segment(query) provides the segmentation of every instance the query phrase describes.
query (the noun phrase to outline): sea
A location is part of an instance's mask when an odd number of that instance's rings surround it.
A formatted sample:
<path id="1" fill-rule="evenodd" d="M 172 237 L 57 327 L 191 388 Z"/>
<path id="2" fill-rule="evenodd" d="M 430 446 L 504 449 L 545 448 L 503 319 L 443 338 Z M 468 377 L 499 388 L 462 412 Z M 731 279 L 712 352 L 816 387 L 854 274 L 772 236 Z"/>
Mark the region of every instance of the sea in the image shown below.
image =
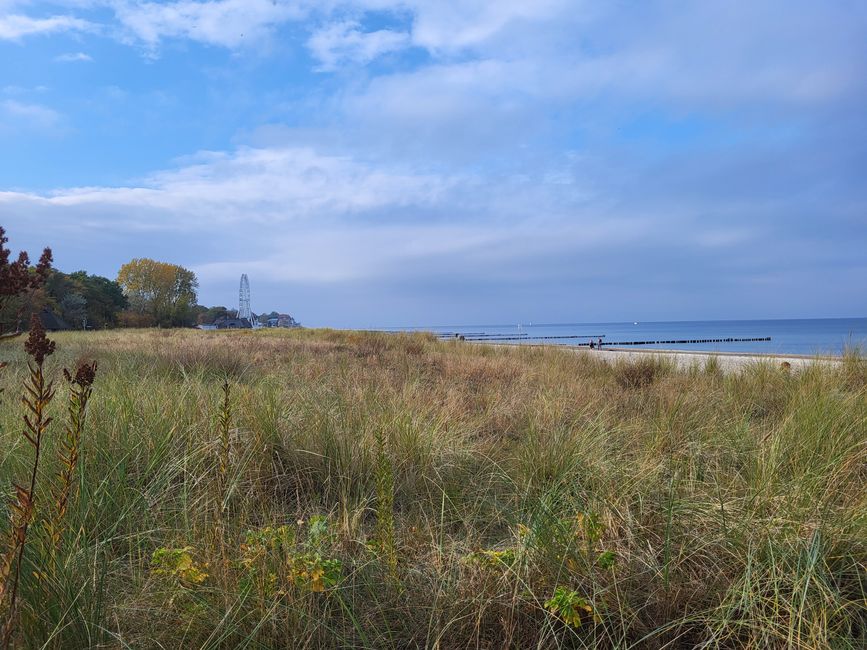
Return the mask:
<path id="1" fill-rule="evenodd" d="M 448 325 L 402 328 L 382 328 L 387 331 L 428 331 L 445 338 L 463 337 L 467 340 L 527 345 L 532 344 L 585 345 L 592 339 L 595 343 L 600 337 L 604 345 L 637 349 L 659 349 L 761 354 L 839 356 L 849 351 L 859 350 L 862 355 L 867 355 L 867 318 L 836 318 L 826 319 L 679 321 L 616 322 L 543 324 L 531 323 L 491 325 Z M 765 339 L 770 340 L 723 340 L 718 339 Z M 640 345 L 624 345 L 643 341 Z M 670 341 L 697 341 L 688 343 Z"/>

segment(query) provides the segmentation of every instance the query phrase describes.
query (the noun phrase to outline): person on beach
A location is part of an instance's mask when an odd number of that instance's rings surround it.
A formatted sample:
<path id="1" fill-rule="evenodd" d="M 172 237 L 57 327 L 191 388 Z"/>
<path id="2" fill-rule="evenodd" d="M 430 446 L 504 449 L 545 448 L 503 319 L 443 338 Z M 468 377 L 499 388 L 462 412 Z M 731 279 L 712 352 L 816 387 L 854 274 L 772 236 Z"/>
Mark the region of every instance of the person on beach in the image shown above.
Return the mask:
<path id="1" fill-rule="evenodd" d="M 600 350 L 602 347 L 603 342 L 601 337 L 599 337 L 598 340 L 597 346 Z"/>
<path id="2" fill-rule="evenodd" d="M 589 344 L 589 346 L 591 350 L 594 349 L 594 342 L 591 337 Z"/>

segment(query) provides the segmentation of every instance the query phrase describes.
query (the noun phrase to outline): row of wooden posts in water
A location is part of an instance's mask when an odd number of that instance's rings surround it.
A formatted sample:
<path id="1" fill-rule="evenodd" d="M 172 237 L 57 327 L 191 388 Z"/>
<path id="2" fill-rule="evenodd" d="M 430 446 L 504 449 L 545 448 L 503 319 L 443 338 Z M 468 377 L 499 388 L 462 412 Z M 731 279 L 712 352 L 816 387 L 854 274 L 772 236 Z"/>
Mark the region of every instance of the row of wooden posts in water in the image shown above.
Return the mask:
<path id="1" fill-rule="evenodd" d="M 590 339 L 585 342 L 577 342 L 573 345 L 578 347 L 625 346 L 687 344 L 726 343 L 735 342 L 766 342 L 771 341 L 771 337 L 752 337 L 742 338 L 736 337 L 701 339 L 681 339 L 630 341 L 603 341 L 606 335 L 563 335 L 541 336 L 530 336 L 526 334 L 508 335 L 477 333 L 464 334 L 450 332 L 441 334 L 439 338 L 448 339 L 454 338 L 464 341 L 476 342 L 483 341 L 512 341 L 566 339 Z"/>

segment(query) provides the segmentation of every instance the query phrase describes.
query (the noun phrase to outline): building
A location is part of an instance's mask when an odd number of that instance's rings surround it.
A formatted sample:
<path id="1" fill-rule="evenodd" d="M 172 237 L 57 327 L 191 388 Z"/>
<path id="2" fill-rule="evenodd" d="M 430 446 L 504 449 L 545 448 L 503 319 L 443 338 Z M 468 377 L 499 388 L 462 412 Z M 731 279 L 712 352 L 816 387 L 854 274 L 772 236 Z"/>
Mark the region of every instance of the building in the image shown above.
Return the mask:
<path id="1" fill-rule="evenodd" d="M 215 329 L 252 329 L 252 325 L 249 319 L 245 318 L 229 317 L 221 317 L 214 322 Z"/>
<path id="2" fill-rule="evenodd" d="M 273 312 L 267 320 L 267 327 L 272 327 L 291 328 L 300 327 L 300 324 L 295 321 L 293 317 L 287 314 L 273 314 Z"/>

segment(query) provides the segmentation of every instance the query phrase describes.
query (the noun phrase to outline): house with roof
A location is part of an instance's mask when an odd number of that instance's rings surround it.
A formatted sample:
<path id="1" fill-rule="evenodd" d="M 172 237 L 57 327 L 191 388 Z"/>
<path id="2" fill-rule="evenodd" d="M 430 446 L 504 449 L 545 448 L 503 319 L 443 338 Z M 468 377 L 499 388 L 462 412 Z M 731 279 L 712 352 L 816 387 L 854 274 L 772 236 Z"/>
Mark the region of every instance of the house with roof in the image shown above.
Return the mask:
<path id="1" fill-rule="evenodd" d="M 230 317 L 221 317 L 214 321 L 214 326 L 218 329 L 252 329 L 252 324 L 250 320 L 246 318 Z"/>

